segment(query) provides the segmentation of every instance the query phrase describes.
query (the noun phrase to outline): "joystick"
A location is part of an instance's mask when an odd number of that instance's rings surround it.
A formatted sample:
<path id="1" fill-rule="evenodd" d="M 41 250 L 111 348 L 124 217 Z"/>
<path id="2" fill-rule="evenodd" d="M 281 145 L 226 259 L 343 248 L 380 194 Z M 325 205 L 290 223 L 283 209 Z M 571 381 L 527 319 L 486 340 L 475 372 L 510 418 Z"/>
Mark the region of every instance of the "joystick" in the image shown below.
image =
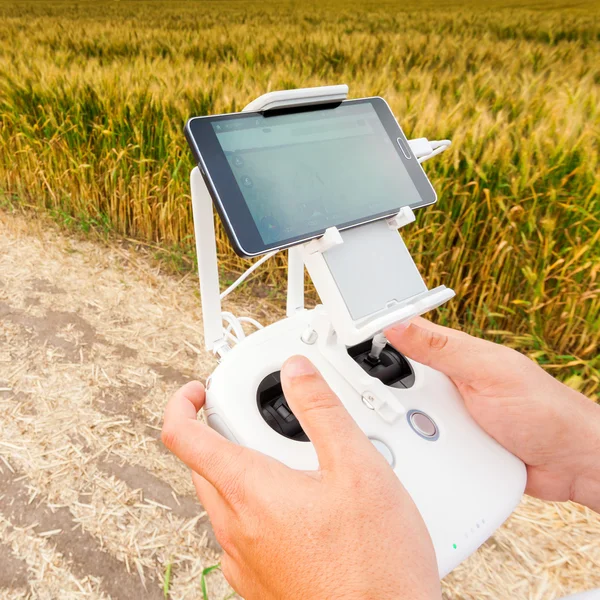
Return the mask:
<path id="1" fill-rule="evenodd" d="M 455 293 L 443 285 L 428 290 L 398 230 L 415 220 L 412 210 L 405 206 L 393 218 L 381 219 L 341 231 L 332 226 L 320 237 L 288 248 L 288 282 L 287 317 L 264 328 L 252 319 L 221 311 L 221 298 L 276 252 L 267 253 L 221 295 L 220 291 L 212 203 L 204 178 L 196 167 L 190 175 L 206 347 L 219 355 L 221 361 L 209 379 L 204 413 L 207 423 L 228 439 L 276 458 L 292 468 L 306 470 L 319 468 L 316 452 L 285 399 L 280 380 L 281 365 L 292 355 L 302 354 L 314 363 L 360 428 L 384 457 L 417 505 L 433 541 L 441 578 L 467 558 L 507 519 L 520 500 L 526 484 L 526 466 L 485 433 L 470 416 L 456 387 L 448 377 L 399 353 L 389 345 L 382 332 L 392 324 L 406 322 L 448 301 Z M 304 111 L 315 105 L 336 106 L 346 98 L 347 85 L 272 92 L 253 101 L 247 109 L 255 111 L 273 110 Z M 422 138 L 401 149 L 406 158 L 420 162 L 441 152 L 450 142 L 429 142 Z M 310 311 L 304 308 L 304 272 L 306 267 L 322 302 Z M 244 321 L 258 330 L 246 336 Z"/>
<path id="2" fill-rule="evenodd" d="M 301 441 L 309 441 L 300 424 L 290 408 L 284 396 L 280 379 L 280 372 L 278 371 L 266 376 L 259 385 L 257 391 L 257 401 L 259 409 L 266 423 L 275 431 L 286 438 Z"/>
<path id="3" fill-rule="evenodd" d="M 361 368 L 369 375 L 379 380 L 387 386 L 401 388 L 410 388 L 414 383 L 414 374 L 409 363 L 404 356 L 387 343 L 381 350 L 378 357 L 372 357 L 372 341 L 368 340 L 347 349 L 348 353 Z"/>

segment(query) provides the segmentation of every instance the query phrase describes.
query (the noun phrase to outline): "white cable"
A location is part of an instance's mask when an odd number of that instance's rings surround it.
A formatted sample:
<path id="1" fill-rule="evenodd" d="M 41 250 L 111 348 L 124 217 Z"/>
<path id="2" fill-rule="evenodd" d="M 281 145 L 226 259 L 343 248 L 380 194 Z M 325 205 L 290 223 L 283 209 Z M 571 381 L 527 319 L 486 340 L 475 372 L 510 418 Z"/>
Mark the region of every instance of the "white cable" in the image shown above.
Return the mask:
<path id="1" fill-rule="evenodd" d="M 264 328 L 264 327 L 261 323 L 254 319 L 250 317 L 240 317 L 239 316 L 238 321 L 244 323 L 244 322 L 248 323 L 252 325 L 257 329 L 259 330 Z"/>
<path id="2" fill-rule="evenodd" d="M 234 333 L 238 341 L 245 338 L 245 333 L 242 326 L 237 317 L 236 317 L 231 313 L 227 311 L 223 311 L 221 314 L 222 318 L 228 323 L 230 327 L 224 330 L 225 334 L 232 330 Z"/>
<path id="3" fill-rule="evenodd" d="M 248 269 L 232 284 L 223 292 L 220 295 L 220 299 L 222 300 L 232 292 L 236 288 L 253 272 L 260 266 L 278 252 L 278 250 L 274 250 L 266 254 L 257 261 Z"/>
<path id="4" fill-rule="evenodd" d="M 228 339 L 235 344 L 239 344 L 239 340 L 227 330 L 224 331 L 224 336 Z M 230 345 L 227 345 L 228 349 L 232 349 L 228 346 Z"/>
<path id="5" fill-rule="evenodd" d="M 248 323 L 252 325 L 257 329 L 263 329 L 263 325 L 256 320 L 250 317 L 238 317 L 227 311 L 223 311 L 221 314 L 223 320 L 227 322 L 228 326 L 223 328 L 223 336 L 235 344 L 237 344 L 246 337 L 246 336 L 242 323 Z M 229 346 L 226 350 L 230 350 Z"/>
<path id="6" fill-rule="evenodd" d="M 235 317 L 237 323 L 248 323 L 254 326 L 258 330 L 265 328 L 261 323 L 254 319 L 250 317 Z M 226 334 L 231 332 L 234 326 L 228 321 L 230 323 L 225 330 Z"/>
<path id="7" fill-rule="evenodd" d="M 223 328 L 224 337 L 236 344 L 243 340 L 246 336 L 242 323 L 248 323 L 252 325 L 257 329 L 261 329 L 264 327 L 258 321 L 250 317 L 237 317 L 232 313 L 224 310 L 221 314 L 223 320 L 227 322 L 227 327 Z M 222 300 L 239 286 L 249 275 L 270 258 L 276 254 L 279 250 L 275 250 L 266 254 L 253 264 L 232 284 L 220 295 L 220 299 Z M 215 351 L 221 356 L 231 349 L 226 345 Z"/>
<path id="8" fill-rule="evenodd" d="M 431 158 L 444 152 L 451 144 L 451 140 L 436 140 L 429 142 L 432 149 L 432 151 L 427 154 L 422 156 L 417 159 L 420 164 Z"/>

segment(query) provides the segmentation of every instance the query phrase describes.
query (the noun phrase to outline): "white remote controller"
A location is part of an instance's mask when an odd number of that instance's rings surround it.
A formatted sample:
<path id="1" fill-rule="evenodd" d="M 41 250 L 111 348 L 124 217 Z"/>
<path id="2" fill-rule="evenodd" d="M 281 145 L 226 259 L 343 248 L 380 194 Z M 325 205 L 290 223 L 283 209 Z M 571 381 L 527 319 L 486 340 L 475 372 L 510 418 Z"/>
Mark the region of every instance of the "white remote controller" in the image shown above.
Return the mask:
<path id="1" fill-rule="evenodd" d="M 453 291 L 442 285 L 429 291 L 397 230 L 415 220 L 412 210 L 406 206 L 393 218 L 373 222 L 340 232 L 333 226 L 321 237 L 289 249 L 287 317 L 246 337 L 240 320 L 230 313 L 222 313 L 212 200 L 198 167 L 190 174 L 206 348 L 219 354 L 222 360 L 207 382 L 206 423 L 230 440 L 272 456 L 292 468 L 306 470 L 319 468 L 316 453 L 283 396 L 278 372 L 287 358 L 301 353 L 314 363 L 361 429 L 388 462 L 418 507 L 433 541 L 441 578 L 468 557 L 506 520 L 521 499 L 526 483 L 526 466 L 482 430 L 470 416 L 456 387 L 445 375 L 401 355 L 382 340 L 381 331 L 393 324 L 407 321 L 438 306 L 455 296 Z M 299 107 L 326 102 L 343 102 L 348 92 L 347 85 L 268 93 L 246 107 L 255 111 Z M 312 310 L 304 310 L 304 271 L 306 266 L 323 304 Z M 423 137 L 402 152 L 413 159 L 439 154 L 440 141 L 434 150 Z M 372 354 L 374 335 L 381 353 L 377 358 Z M 245 274 L 222 295 L 226 294 L 245 278 Z M 248 272 L 261 265 L 262 258 Z M 225 331 L 223 319 L 230 324 Z M 229 339 L 237 342 L 231 349 Z"/>
<path id="2" fill-rule="evenodd" d="M 304 311 L 255 333 L 229 351 L 208 380 L 205 412 L 207 423 L 230 440 L 269 455 L 296 469 L 309 470 L 318 468 L 317 456 L 283 398 L 279 377 L 281 366 L 288 357 L 299 353 L 308 357 L 320 371 L 356 422 L 388 461 L 418 507 L 432 538 L 441 578 L 476 550 L 511 513 L 520 500 L 525 486 L 526 472 L 523 464 L 480 429 L 468 413 L 456 388 L 446 376 L 421 364 L 406 359 L 387 346 L 381 358 L 391 390 L 405 410 L 405 416 L 391 424 L 385 422 L 336 370 L 324 355 L 331 355 L 351 368 L 364 369 L 366 356 L 371 348 L 370 340 L 350 349 L 351 357 L 345 345 L 318 336 L 303 341 L 303 334 L 309 331 L 312 311 Z"/>

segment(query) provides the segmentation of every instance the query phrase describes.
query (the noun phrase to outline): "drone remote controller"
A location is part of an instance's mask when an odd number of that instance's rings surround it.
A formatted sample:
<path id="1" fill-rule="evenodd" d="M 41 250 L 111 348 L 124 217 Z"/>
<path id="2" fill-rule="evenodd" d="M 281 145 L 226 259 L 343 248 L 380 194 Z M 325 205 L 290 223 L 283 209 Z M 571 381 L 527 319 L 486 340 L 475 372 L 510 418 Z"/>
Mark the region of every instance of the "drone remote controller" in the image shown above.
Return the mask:
<path id="1" fill-rule="evenodd" d="M 294 469 L 309 470 L 318 468 L 317 454 L 283 396 L 279 373 L 285 360 L 300 353 L 312 361 L 367 437 L 386 459 L 417 505 L 432 538 L 441 578 L 469 556 L 507 519 L 520 500 L 526 481 L 525 465 L 486 434 L 471 418 L 455 385 L 443 374 L 407 358 L 385 343 L 381 331 L 395 323 L 405 322 L 449 300 L 455 293 L 444 286 L 428 290 L 397 230 L 415 219 L 411 209 L 402 209 L 396 217 L 366 224 L 341 232 L 332 227 L 322 237 L 289 249 L 287 317 L 246 337 L 240 323 L 229 313 L 222 314 L 211 197 L 197 168 L 192 171 L 191 180 L 206 346 L 221 355 L 221 361 L 207 382 L 207 395 L 204 411 L 207 424 L 232 441 L 272 456 Z M 251 110 L 300 106 L 346 96 L 346 85 L 269 93 L 250 104 Z M 323 303 L 312 310 L 304 310 L 304 266 L 308 271 Z M 228 337 L 238 342 L 230 349 Z M 223 329 L 223 318 L 230 326 Z"/>

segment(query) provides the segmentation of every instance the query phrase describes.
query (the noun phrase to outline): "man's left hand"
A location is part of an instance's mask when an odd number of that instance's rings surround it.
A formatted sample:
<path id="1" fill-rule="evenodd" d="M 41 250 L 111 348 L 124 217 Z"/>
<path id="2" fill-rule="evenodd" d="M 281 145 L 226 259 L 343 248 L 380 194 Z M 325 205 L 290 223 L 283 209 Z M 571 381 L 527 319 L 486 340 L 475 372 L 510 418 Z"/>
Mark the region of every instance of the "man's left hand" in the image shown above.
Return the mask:
<path id="1" fill-rule="evenodd" d="M 204 387 L 198 382 L 188 383 L 175 394 L 166 408 L 162 436 L 164 444 L 191 468 L 197 493 L 211 520 L 215 534 L 224 551 L 221 567 L 225 576 L 234 589 L 246 599 L 326 599 L 331 598 L 432 600 L 442 597 L 434 551 L 427 529 L 414 503 L 388 464 L 352 419 L 340 401 L 308 359 L 298 356 L 288 360 L 282 369 L 281 379 L 286 399 L 315 448 L 320 467 L 317 471 L 296 471 L 265 455 L 230 442 L 196 418 L 205 400 Z"/>

